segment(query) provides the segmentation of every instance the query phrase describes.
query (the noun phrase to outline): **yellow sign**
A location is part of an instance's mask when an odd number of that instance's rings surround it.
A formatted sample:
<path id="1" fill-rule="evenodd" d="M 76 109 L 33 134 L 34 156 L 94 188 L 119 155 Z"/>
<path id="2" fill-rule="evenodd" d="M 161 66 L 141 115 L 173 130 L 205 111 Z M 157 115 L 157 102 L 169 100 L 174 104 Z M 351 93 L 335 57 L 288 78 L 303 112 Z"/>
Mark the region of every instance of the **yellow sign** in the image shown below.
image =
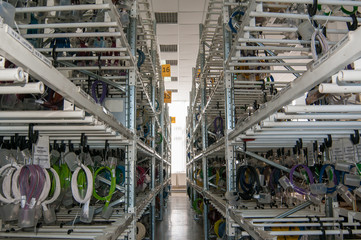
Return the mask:
<path id="1" fill-rule="evenodd" d="M 171 117 L 171 123 L 176 123 L 176 117 Z"/>
<path id="2" fill-rule="evenodd" d="M 171 68 L 170 64 L 165 64 L 163 65 L 162 66 L 162 77 L 170 77 L 171 75 Z"/>
<path id="3" fill-rule="evenodd" d="M 164 103 L 171 103 L 172 95 L 172 91 L 165 91 L 164 94 Z"/>

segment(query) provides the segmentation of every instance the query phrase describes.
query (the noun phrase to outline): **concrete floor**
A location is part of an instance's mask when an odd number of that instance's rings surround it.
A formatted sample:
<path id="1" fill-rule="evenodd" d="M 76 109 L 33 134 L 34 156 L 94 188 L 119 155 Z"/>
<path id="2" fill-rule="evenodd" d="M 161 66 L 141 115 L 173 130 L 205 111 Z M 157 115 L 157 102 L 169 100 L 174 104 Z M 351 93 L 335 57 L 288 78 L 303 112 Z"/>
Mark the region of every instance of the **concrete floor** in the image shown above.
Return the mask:
<path id="1" fill-rule="evenodd" d="M 186 194 L 187 193 L 172 193 L 168 201 L 168 205 L 166 209 L 165 209 L 163 221 L 157 222 L 156 227 L 156 240 L 199 240 L 204 238 L 202 224 L 201 220 L 194 221 L 194 213 L 190 207 L 190 203 Z"/>

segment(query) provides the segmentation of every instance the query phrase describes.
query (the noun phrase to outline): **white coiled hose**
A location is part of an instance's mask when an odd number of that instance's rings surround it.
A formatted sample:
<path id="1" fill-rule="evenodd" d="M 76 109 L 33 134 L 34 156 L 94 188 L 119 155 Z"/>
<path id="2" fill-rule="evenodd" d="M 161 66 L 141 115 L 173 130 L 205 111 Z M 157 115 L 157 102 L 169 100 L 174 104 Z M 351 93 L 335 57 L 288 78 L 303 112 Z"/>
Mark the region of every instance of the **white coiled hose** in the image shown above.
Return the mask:
<path id="1" fill-rule="evenodd" d="M 136 224 L 137 231 L 136 240 L 141 240 L 145 237 L 146 233 L 146 229 L 144 225 L 142 223 L 138 222 Z"/>
<path id="2" fill-rule="evenodd" d="M 43 210 L 46 211 L 48 210 L 47 205 L 51 204 L 52 203 L 57 200 L 60 194 L 61 190 L 61 184 L 59 176 L 57 172 L 52 168 L 50 168 L 50 170 L 52 173 L 55 179 L 55 190 L 53 195 L 51 199 L 47 200 L 43 201 L 42 204 Z M 50 192 L 50 187 L 49 190 Z"/>
<path id="3" fill-rule="evenodd" d="M 83 204 L 84 204 L 91 200 L 90 199 L 92 195 L 93 191 L 93 176 L 91 170 L 87 167 L 85 165 L 81 164 L 80 167 L 77 167 L 72 176 L 71 185 L 72 193 L 74 198 L 78 203 Z M 83 169 L 85 172 L 87 179 L 87 191 L 85 197 L 82 199 L 79 192 L 77 181 L 78 175 L 81 169 Z"/>

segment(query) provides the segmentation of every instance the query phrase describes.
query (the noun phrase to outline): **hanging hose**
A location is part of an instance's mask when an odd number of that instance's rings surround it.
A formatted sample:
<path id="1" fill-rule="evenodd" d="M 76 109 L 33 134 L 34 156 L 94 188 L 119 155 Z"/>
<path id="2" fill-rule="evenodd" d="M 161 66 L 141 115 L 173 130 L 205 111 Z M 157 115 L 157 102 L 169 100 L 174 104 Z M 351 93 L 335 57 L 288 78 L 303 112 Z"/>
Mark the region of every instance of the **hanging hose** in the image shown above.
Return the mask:
<path id="1" fill-rule="evenodd" d="M 143 51 L 138 49 L 137 48 L 137 52 L 139 56 L 138 57 L 137 66 L 139 70 L 140 68 L 143 64 L 145 60 L 146 57 Z"/>
<path id="2" fill-rule="evenodd" d="M 144 225 L 142 223 L 138 222 L 136 224 L 137 231 L 136 240 L 141 240 L 145 237 L 146 233 L 146 229 Z"/>
<path id="3" fill-rule="evenodd" d="M 311 48 L 312 56 L 314 61 L 318 60 L 319 57 L 318 56 L 316 44 L 316 41 L 317 39 L 322 50 L 322 54 L 324 54 L 329 50 L 329 46 L 326 38 L 323 33 L 321 29 L 315 29 L 315 30 L 312 35 L 311 40 Z"/>
<path id="4" fill-rule="evenodd" d="M 320 171 L 319 178 L 319 183 L 322 183 L 323 179 L 323 175 L 327 167 L 331 167 L 332 171 L 332 179 L 335 185 L 334 187 L 327 187 L 327 193 L 332 193 L 336 191 L 338 183 L 339 183 L 338 176 L 336 175 L 338 175 L 333 165 L 327 164 L 325 165 L 323 165 Z"/>
<path id="5" fill-rule="evenodd" d="M 104 101 L 106 97 L 107 93 L 107 84 L 104 82 L 97 80 L 92 84 L 92 96 L 96 103 L 103 104 Z M 97 98 L 97 96 L 96 89 L 99 83 L 103 84 L 102 85 L 102 93 L 100 99 Z"/>
<path id="6" fill-rule="evenodd" d="M 224 136 L 223 123 L 223 118 L 220 116 L 219 116 L 215 118 L 213 123 L 214 125 L 214 129 L 215 133 L 217 136 L 218 137 Z"/>
<path id="7" fill-rule="evenodd" d="M 294 184 L 293 175 L 295 171 L 298 167 L 301 167 L 305 169 L 307 173 L 310 184 L 312 184 L 314 183 L 314 179 L 313 175 L 311 171 L 307 166 L 300 164 L 296 165 L 291 169 L 291 170 L 289 174 L 290 183 L 291 183 L 295 191 L 296 192 L 302 195 L 306 195 L 310 192 L 307 190 L 299 187 Z"/>
<path id="8" fill-rule="evenodd" d="M 158 145 L 162 143 L 163 139 L 163 137 L 161 133 L 157 133 L 158 139 L 159 140 L 155 143 Z"/>
<path id="9" fill-rule="evenodd" d="M 215 223 L 214 227 L 214 231 L 218 238 L 223 238 L 225 231 L 225 229 L 226 223 L 224 219 L 220 219 Z"/>
<path id="10" fill-rule="evenodd" d="M 243 16 L 244 14 L 244 12 L 243 11 L 239 11 L 240 10 L 233 12 L 233 13 L 230 18 L 228 24 L 230 28 L 233 33 L 237 33 L 237 31 L 233 25 L 232 20 L 234 17 L 239 16 Z"/>
<path id="11" fill-rule="evenodd" d="M 255 168 L 251 166 L 247 165 L 243 165 L 245 166 L 240 166 L 237 171 L 236 180 L 236 188 L 239 195 L 243 200 L 250 200 L 256 192 L 258 192 L 260 187 L 260 183 L 258 174 Z M 248 182 L 245 177 L 247 172 L 248 176 Z"/>
<path id="12" fill-rule="evenodd" d="M 116 183 L 119 185 L 123 185 L 125 181 L 125 166 L 121 165 L 118 165 L 116 168 Z"/>
<path id="13" fill-rule="evenodd" d="M 196 213 L 200 215 L 201 214 L 203 213 L 203 200 L 202 198 L 198 198 L 194 200 L 192 205 L 194 210 L 195 210 Z"/>
<path id="14" fill-rule="evenodd" d="M 137 166 L 137 175 L 138 173 L 137 178 L 138 178 L 137 181 L 137 186 L 141 186 L 145 181 L 146 175 L 146 171 L 143 167 Z"/>
<path id="15" fill-rule="evenodd" d="M 111 183 L 108 195 L 103 197 L 98 195 L 95 188 L 93 190 L 93 196 L 97 199 L 101 201 L 105 201 L 105 205 L 104 207 L 105 209 L 108 207 L 113 194 L 114 194 L 116 187 L 116 182 L 115 169 L 112 169 L 106 166 L 104 167 L 100 167 L 94 174 L 94 186 L 96 178 L 100 172 L 105 171 L 109 171 L 107 172 L 111 173 Z"/>

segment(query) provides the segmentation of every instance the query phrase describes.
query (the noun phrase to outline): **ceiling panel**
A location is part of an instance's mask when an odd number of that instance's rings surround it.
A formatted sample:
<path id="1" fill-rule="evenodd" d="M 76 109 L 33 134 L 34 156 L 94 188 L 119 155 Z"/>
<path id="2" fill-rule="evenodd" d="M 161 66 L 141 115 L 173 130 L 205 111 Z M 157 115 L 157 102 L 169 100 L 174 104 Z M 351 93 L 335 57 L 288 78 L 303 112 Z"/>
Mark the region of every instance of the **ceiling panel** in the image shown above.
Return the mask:
<path id="1" fill-rule="evenodd" d="M 182 0 L 180 1 L 179 2 L 179 11 L 203 11 L 204 9 L 205 0 L 195 0 L 197 1 L 191 0 Z"/>
<path id="2" fill-rule="evenodd" d="M 179 28 L 179 34 L 198 34 L 199 36 L 199 24 L 196 24 L 192 23 L 194 24 L 182 25 L 180 23 Z"/>
<path id="3" fill-rule="evenodd" d="M 174 24 L 157 24 L 157 34 L 158 36 L 167 35 L 171 35 L 178 34 L 178 25 Z"/>
<path id="4" fill-rule="evenodd" d="M 176 13 L 178 10 L 178 0 L 168 0 L 164 1 L 160 0 L 152 0 L 153 10 L 155 12 L 171 12 L 175 11 Z"/>
<path id="5" fill-rule="evenodd" d="M 180 24 L 189 24 L 200 23 L 202 19 L 203 15 L 203 12 L 180 12 L 178 18 L 179 25 Z"/>
<path id="6" fill-rule="evenodd" d="M 178 65 L 182 67 L 189 67 L 191 70 L 194 66 L 195 68 L 196 63 L 194 59 L 190 59 L 184 60 L 186 59 L 180 59 L 179 63 Z"/>
<path id="7" fill-rule="evenodd" d="M 166 53 L 168 52 L 161 52 L 160 57 L 161 60 L 174 59 L 178 59 L 178 52 Z"/>
<path id="8" fill-rule="evenodd" d="M 181 43 L 183 43 L 188 44 L 186 43 L 198 44 L 199 42 L 199 34 L 180 34 L 179 37 L 179 42 Z"/>
<path id="9" fill-rule="evenodd" d="M 158 44 L 162 45 L 164 44 L 168 45 L 169 44 L 178 44 L 178 35 L 174 34 L 176 35 L 162 35 L 158 36 Z"/>
<path id="10" fill-rule="evenodd" d="M 179 48 L 179 58 L 182 59 L 196 59 L 198 52 L 198 48 L 199 48 L 198 44 L 180 44 L 178 50 Z"/>
<path id="11" fill-rule="evenodd" d="M 186 77 L 191 77 L 192 75 L 192 68 L 186 67 L 179 67 L 180 70 L 179 77 L 188 76 Z"/>

